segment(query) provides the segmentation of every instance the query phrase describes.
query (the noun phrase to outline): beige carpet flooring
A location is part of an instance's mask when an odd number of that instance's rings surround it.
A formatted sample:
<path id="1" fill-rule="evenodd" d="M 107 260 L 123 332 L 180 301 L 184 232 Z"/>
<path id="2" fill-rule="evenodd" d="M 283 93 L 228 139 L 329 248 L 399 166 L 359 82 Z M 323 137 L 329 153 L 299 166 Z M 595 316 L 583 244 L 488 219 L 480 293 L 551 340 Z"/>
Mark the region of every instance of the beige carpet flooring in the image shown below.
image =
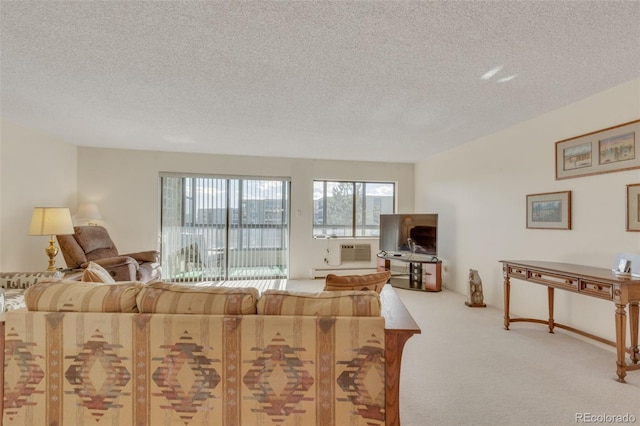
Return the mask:
<path id="1" fill-rule="evenodd" d="M 503 311 L 495 307 L 471 308 L 464 305 L 465 296 L 446 290 L 437 294 L 395 289 L 422 330 L 422 334 L 411 337 L 405 346 L 401 376 L 401 421 L 403 426 L 444 425 L 571 425 L 594 422 L 602 416 L 600 424 L 624 423 L 613 417 L 626 415 L 640 425 L 640 371 L 628 371 L 625 384 L 616 382 L 615 349 L 562 330 L 550 335 L 545 325 L 529 323 L 514 323 L 509 331 L 503 330 Z"/>

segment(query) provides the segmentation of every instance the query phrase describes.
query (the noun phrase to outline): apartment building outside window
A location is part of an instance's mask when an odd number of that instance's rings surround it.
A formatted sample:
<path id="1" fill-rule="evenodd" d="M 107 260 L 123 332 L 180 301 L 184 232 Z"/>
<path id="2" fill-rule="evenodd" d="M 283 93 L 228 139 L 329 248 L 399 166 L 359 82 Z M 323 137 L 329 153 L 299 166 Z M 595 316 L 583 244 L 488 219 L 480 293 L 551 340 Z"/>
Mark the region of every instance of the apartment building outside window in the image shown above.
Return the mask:
<path id="1" fill-rule="evenodd" d="M 161 218 L 162 274 L 164 279 L 182 281 L 282 278 L 288 277 L 289 241 L 289 180 L 280 178 L 227 177 L 161 174 Z"/>

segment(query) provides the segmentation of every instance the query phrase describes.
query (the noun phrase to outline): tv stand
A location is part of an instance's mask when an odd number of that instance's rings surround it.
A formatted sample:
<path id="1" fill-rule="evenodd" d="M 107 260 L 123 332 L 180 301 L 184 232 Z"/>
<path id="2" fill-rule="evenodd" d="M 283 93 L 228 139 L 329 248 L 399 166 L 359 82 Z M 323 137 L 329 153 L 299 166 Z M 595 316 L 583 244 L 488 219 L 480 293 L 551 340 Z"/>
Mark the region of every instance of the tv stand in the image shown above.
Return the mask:
<path id="1" fill-rule="evenodd" d="M 441 285 L 442 281 L 441 277 L 442 261 L 431 255 L 409 254 L 388 253 L 379 255 L 378 254 L 377 265 L 377 271 L 391 271 L 391 277 L 389 282 L 393 287 L 412 290 L 427 291 L 436 292 L 441 291 Z M 406 271 L 394 271 L 391 266 L 399 264 L 405 266 L 398 269 L 409 269 Z"/>

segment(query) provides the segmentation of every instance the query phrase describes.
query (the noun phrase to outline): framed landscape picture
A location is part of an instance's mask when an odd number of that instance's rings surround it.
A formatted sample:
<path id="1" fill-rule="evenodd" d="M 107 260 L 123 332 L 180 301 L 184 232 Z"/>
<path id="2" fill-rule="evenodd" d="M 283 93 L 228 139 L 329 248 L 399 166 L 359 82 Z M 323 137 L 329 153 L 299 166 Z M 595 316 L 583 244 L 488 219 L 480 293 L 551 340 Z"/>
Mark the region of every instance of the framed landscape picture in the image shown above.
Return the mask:
<path id="1" fill-rule="evenodd" d="M 627 202 L 626 217 L 626 231 L 635 231 L 640 232 L 640 183 L 638 184 L 633 184 L 627 185 Z"/>
<path id="2" fill-rule="evenodd" d="M 616 126 L 561 141 L 555 142 L 556 174 L 557 180 L 640 168 L 640 119 Z"/>
<path id="3" fill-rule="evenodd" d="M 571 191 L 557 192 L 536 194 L 526 195 L 527 207 L 527 229 L 548 229 L 567 230 L 571 229 Z"/>

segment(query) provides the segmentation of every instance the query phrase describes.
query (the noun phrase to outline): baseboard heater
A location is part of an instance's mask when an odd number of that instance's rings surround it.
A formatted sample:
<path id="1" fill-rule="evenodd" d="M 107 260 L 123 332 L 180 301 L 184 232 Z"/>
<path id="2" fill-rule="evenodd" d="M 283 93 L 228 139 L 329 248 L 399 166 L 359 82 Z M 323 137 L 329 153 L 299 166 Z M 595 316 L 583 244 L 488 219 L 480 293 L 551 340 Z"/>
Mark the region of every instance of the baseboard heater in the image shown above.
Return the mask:
<path id="1" fill-rule="evenodd" d="M 373 268 L 342 268 L 338 269 L 334 268 L 311 268 L 311 278 L 325 278 L 328 274 L 343 275 L 358 275 L 372 273 L 376 273 L 376 268 L 372 267 Z"/>

